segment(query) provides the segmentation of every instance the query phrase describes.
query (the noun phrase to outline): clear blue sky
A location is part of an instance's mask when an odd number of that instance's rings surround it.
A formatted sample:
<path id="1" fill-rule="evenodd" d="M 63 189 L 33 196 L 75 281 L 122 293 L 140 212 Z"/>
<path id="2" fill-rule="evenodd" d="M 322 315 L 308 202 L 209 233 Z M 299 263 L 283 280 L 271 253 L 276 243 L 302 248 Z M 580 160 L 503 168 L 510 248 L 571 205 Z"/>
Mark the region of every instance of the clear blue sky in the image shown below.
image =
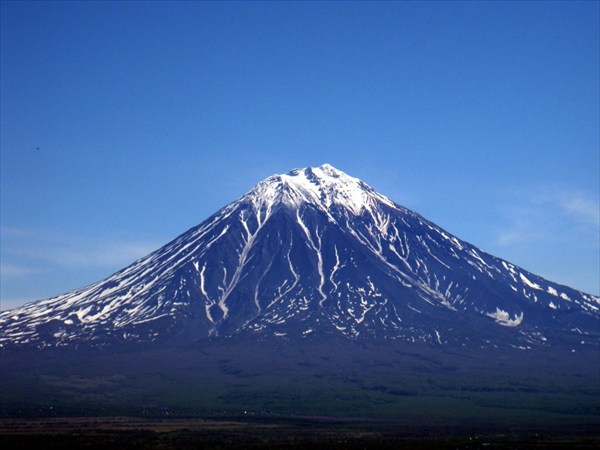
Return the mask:
<path id="1" fill-rule="evenodd" d="M 252 3 L 156 2 L 1 2 L 1 308 L 51 296 L 102 279 L 199 223 L 270 174 L 327 162 L 364 180 L 391 199 L 418 212 L 459 237 L 542 276 L 597 295 L 600 291 L 599 2 L 365 2 Z"/>

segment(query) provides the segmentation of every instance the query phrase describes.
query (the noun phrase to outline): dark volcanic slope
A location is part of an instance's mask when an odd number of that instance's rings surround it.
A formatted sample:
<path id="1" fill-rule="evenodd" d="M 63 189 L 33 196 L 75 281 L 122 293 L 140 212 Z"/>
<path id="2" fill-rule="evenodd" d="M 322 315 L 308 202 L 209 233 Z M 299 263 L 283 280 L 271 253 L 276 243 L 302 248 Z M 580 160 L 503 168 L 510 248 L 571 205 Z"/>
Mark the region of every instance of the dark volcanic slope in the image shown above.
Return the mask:
<path id="1" fill-rule="evenodd" d="M 598 344 L 600 298 L 549 281 L 484 252 L 444 231 L 419 215 L 392 202 L 361 181 L 326 165 L 269 177 L 244 196 L 163 247 L 108 278 L 93 285 L 0 314 L 0 346 L 7 347 L 85 345 L 162 342 L 189 342 L 210 337 L 224 337 L 242 333 L 298 340 L 312 334 L 340 334 L 352 339 L 375 338 L 453 346 L 509 346 L 526 349 L 536 346 L 566 345 L 573 349 Z"/>

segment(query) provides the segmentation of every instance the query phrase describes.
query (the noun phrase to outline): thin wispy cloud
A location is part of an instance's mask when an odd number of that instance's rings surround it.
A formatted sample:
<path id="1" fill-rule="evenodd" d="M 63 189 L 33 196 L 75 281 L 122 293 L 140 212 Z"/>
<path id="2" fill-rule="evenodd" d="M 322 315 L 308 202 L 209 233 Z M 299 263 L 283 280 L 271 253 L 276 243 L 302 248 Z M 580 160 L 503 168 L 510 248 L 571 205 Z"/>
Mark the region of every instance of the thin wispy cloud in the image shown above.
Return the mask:
<path id="1" fill-rule="evenodd" d="M 521 217 L 513 222 L 509 228 L 499 231 L 496 242 L 498 245 L 505 246 L 509 246 L 527 241 L 536 241 L 545 238 L 544 232 L 536 228 L 533 221 L 529 218 L 526 219 Z"/>
<path id="2" fill-rule="evenodd" d="M 67 246 L 63 247 L 54 247 L 51 253 L 39 253 L 32 255 L 42 260 L 68 268 L 97 268 L 117 266 L 128 264 L 146 255 L 157 248 L 156 244 L 147 243 L 105 242 L 89 242 L 87 246 L 75 248 Z"/>
<path id="3" fill-rule="evenodd" d="M 6 309 L 25 302 L 49 297 L 101 279 L 159 248 L 161 243 L 157 240 L 134 238 L 127 236 L 94 236 L 62 233 L 51 230 L 8 227 L 4 227 L 0 230 L 2 240 L 0 274 L 0 309 Z"/>
<path id="4" fill-rule="evenodd" d="M 600 197 L 597 192 L 564 186 L 547 186 L 523 186 L 498 192 L 491 207 L 494 212 L 494 224 L 491 229 L 487 249 L 494 254 L 546 278 L 596 295 L 600 294 L 600 279 L 598 275 L 600 268 Z"/>
<path id="5" fill-rule="evenodd" d="M 42 269 L 31 267 L 16 264 L 4 263 L 0 263 L 0 278 L 5 280 L 8 279 L 16 278 L 33 275 L 39 273 L 43 271 Z"/>
<path id="6" fill-rule="evenodd" d="M 574 193 L 561 193 L 558 197 L 558 203 L 562 210 L 573 217 L 591 225 L 600 228 L 600 202 L 598 198 L 593 198 L 588 194 L 581 192 L 576 192 Z"/>
<path id="7" fill-rule="evenodd" d="M 589 240 L 590 245 L 598 244 L 598 235 L 600 231 L 600 199 L 589 192 L 551 189 L 547 189 L 543 191 L 538 190 L 528 195 L 522 195 L 518 197 L 518 201 L 514 202 L 515 197 L 512 197 L 513 203 L 505 208 L 506 214 L 506 224 L 498 230 L 496 244 L 503 246 L 519 245 L 526 242 L 554 242 L 567 239 L 578 239 L 584 237 Z"/>
<path id="8" fill-rule="evenodd" d="M 132 240 L 127 240 L 123 237 L 95 237 L 79 235 L 68 235 L 45 230 L 33 230 L 13 228 L 2 228 L 3 245 L 3 276 L 16 276 L 37 271 L 36 265 L 44 264 L 69 268 L 101 268 L 128 264 L 160 247 L 156 241 Z M 30 264 L 17 263 L 12 261 L 28 261 Z"/>

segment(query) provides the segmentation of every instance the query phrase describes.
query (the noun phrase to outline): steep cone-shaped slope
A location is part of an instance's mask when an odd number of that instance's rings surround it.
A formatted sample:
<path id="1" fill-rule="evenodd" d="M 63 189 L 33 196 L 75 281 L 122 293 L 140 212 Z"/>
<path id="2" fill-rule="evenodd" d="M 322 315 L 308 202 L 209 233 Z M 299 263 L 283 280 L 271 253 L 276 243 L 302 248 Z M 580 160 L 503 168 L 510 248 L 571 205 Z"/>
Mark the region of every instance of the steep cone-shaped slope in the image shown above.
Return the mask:
<path id="1" fill-rule="evenodd" d="M 374 338 L 429 342 L 441 345 L 509 345 L 526 349 L 534 345 L 597 345 L 600 299 L 549 281 L 484 252 L 450 234 L 415 213 L 397 205 L 357 179 L 326 165 L 269 177 L 244 196 L 158 250 L 103 281 L 63 295 L 0 314 L 1 346 L 23 345 L 44 346 L 79 344 L 102 345 L 121 342 L 188 342 L 209 337 L 221 337 L 245 332 L 253 335 L 301 338 L 312 334 L 335 333 L 351 338 Z"/>

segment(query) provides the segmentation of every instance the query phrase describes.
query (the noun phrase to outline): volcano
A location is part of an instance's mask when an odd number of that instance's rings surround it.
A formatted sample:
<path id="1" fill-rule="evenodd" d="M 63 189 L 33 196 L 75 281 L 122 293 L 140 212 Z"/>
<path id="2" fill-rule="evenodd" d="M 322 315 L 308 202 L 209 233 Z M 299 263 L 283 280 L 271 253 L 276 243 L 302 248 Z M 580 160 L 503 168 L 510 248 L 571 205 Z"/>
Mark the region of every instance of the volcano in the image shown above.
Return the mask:
<path id="1" fill-rule="evenodd" d="M 425 343 L 437 346 L 529 349 L 557 346 L 573 349 L 598 345 L 600 322 L 600 298 L 544 279 L 458 238 L 414 212 L 399 205 L 357 179 L 327 164 L 320 167 L 300 169 L 266 178 L 245 195 L 159 249 L 109 277 L 94 284 L 45 300 L 40 300 L 0 314 L 0 344 L 3 348 L 92 347 L 189 343 L 232 338 L 302 340 L 314 336 L 338 336 L 345 339 Z"/>

